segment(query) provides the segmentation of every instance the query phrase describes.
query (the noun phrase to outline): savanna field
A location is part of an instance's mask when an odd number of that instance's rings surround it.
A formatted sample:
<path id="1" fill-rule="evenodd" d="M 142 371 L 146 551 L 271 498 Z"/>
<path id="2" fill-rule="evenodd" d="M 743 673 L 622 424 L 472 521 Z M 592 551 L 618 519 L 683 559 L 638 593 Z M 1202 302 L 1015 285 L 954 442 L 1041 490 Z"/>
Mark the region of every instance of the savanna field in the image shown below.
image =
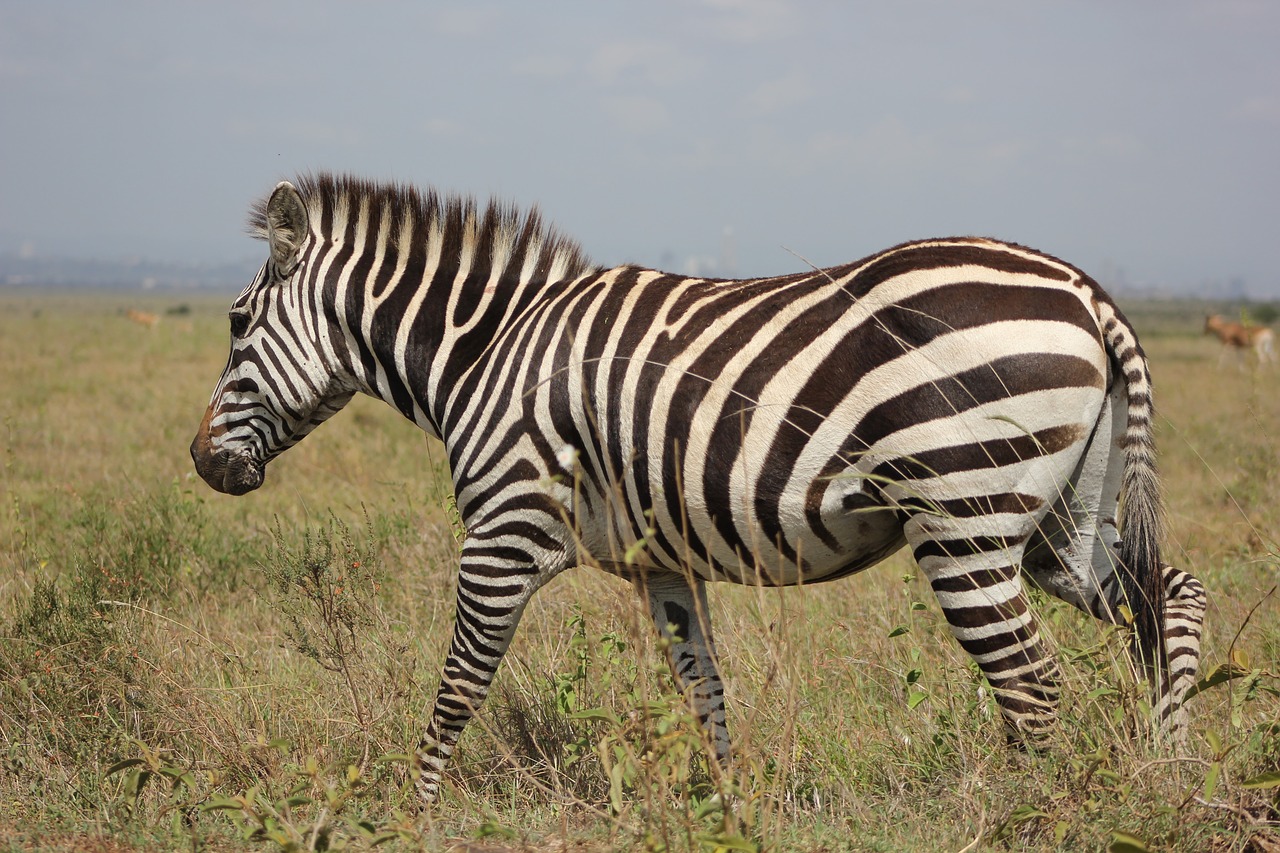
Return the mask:
<path id="1" fill-rule="evenodd" d="M 240 499 L 214 493 L 195 476 L 187 449 L 227 355 L 226 297 L 0 293 L 0 850 L 460 850 L 1085 850 L 1280 851 L 1280 368 L 1260 371 L 1219 363 L 1219 343 L 1200 334 L 1205 311 L 1199 304 L 1126 305 L 1152 360 L 1168 521 L 1166 558 L 1198 575 L 1209 592 L 1201 688 L 1191 701 L 1192 744 L 1181 758 L 1145 741 L 1133 724 L 1146 695 L 1129 674 L 1124 635 L 1037 593 L 1042 628 L 1057 647 L 1064 680 L 1061 726 L 1041 751 L 1009 750 L 992 700 L 905 551 L 858 577 L 806 589 L 768 590 L 712 585 L 710 596 L 737 755 L 729 779 L 707 766 L 697 729 L 674 690 L 647 616 L 627 583 L 588 568 L 567 572 L 533 598 L 487 705 L 463 737 L 436 808 L 418 812 L 405 756 L 425 728 L 451 629 L 459 528 L 442 449 L 384 404 L 364 397 L 270 467 L 262 489 Z M 128 307 L 160 315 L 153 328 L 129 320 Z"/>

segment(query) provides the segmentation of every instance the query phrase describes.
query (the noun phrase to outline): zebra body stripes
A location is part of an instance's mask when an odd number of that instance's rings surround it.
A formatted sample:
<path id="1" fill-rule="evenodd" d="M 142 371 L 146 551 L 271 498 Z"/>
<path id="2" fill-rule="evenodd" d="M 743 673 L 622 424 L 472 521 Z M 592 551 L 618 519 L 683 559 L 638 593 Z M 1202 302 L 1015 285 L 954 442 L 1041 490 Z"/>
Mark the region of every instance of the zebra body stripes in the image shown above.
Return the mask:
<path id="1" fill-rule="evenodd" d="M 1179 738 L 1186 729 L 1181 701 L 1196 676 L 1205 593 L 1194 577 L 1159 562 L 1160 512 L 1148 367 L 1131 327 L 1107 295 L 1078 269 L 1023 247 L 973 237 L 916 242 L 840 267 L 768 279 L 717 282 L 626 266 L 602 271 L 532 213 L 321 174 L 282 184 L 251 213 L 251 227 L 270 244 L 269 260 L 232 307 L 232 351 L 191 449 L 198 472 L 213 488 L 238 495 L 261 485 L 265 465 L 362 392 L 381 398 L 445 443 L 466 533 L 459 572 L 456 623 L 430 725 L 418 749 L 422 795 L 431 800 L 461 731 L 485 697 L 525 606 L 537 589 L 570 565 L 594 565 L 633 579 L 668 639 L 672 666 L 722 763 L 730 759 L 723 696 L 706 605 L 705 581 L 776 585 L 822 582 L 861 571 L 907 544 L 935 592 L 954 635 L 984 670 L 1012 736 L 1032 739 L 1051 724 L 1057 699 L 1056 668 L 1028 606 L 1023 577 L 1099 619 L 1122 622 L 1123 604 L 1133 615 L 1135 656 L 1153 683 L 1156 717 Z"/>

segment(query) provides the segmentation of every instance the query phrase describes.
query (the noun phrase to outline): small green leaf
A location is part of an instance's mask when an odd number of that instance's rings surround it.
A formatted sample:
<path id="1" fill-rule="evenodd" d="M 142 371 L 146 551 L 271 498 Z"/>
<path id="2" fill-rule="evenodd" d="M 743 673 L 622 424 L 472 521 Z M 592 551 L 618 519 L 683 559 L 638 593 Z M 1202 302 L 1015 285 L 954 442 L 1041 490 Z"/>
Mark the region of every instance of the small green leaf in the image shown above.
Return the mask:
<path id="1" fill-rule="evenodd" d="M 152 771 L 133 769 L 126 775 L 124 788 L 126 795 L 134 799 L 138 798 L 152 775 Z"/>
<path id="2" fill-rule="evenodd" d="M 699 846 L 717 851 L 725 850 L 742 851 L 746 853 L 756 853 L 759 849 L 753 842 L 735 833 L 718 833 L 714 834 L 700 834 L 696 836 Z"/>
<path id="3" fill-rule="evenodd" d="M 700 801 L 696 801 L 696 807 L 694 813 L 695 819 L 700 820 L 704 819 L 713 814 L 718 814 L 724 812 L 724 800 L 718 795 L 714 795 Z"/>
<path id="4" fill-rule="evenodd" d="M 1206 775 L 1202 793 L 1202 798 L 1207 801 L 1212 800 L 1221 772 L 1222 767 L 1220 762 L 1215 761 L 1211 765 Z"/>
<path id="5" fill-rule="evenodd" d="M 1215 755 L 1220 755 L 1222 751 L 1222 742 L 1220 737 L 1213 731 L 1211 730 L 1206 732 L 1205 738 Z"/>
<path id="6" fill-rule="evenodd" d="M 1113 833 L 1112 840 L 1108 848 L 1111 853 L 1150 853 L 1150 849 L 1145 842 L 1135 836 L 1124 832 L 1117 831 Z"/>
<path id="7" fill-rule="evenodd" d="M 1248 671 L 1233 664 L 1221 664 L 1190 688 L 1184 698 L 1184 702 L 1190 699 L 1199 693 L 1248 674 Z"/>
<path id="8" fill-rule="evenodd" d="M 245 802 L 240 799 L 236 799 L 220 796 L 214 796 L 199 807 L 199 811 L 206 812 L 220 810 L 237 810 L 241 811 L 245 809 Z"/>
<path id="9" fill-rule="evenodd" d="M 909 633 L 910 629 L 904 625 L 899 625 L 890 631 L 888 635 L 891 638 L 903 635 Z"/>
<path id="10" fill-rule="evenodd" d="M 519 836 L 517 832 L 499 823 L 496 819 L 490 818 L 479 825 L 473 833 L 473 836 L 479 839 L 492 838 L 514 839 Z"/>
<path id="11" fill-rule="evenodd" d="M 624 805 L 623 787 L 625 767 L 620 761 L 610 769 L 610 791 L 609 795 L 611 808 L 615 815 L 622 813 Z"/>
<path id="12" fill-rule="evenodd" d="M 569 719 L 599 722 L 606 722 L 615 725 L 621 725 L 621 721 L 617 714 L 608 709 L 602 708 L 593 708 L 579 711 L 568 714 Z"/>
<path id="13" fill-rule="evenodd" d="M 908 709 L 913 709 L 923 702 L 928 696 L 928 694 L 922 691 L 914 691 L 907 696 L 907 705 Z"/>
<path id="14" fill-rule="evenodd" d="M 105 776 L 110 776 L 123 770 L 145 763 L 143 759 L 139 758 L 125 759 L 114 764 L 106 771 Z"/>
<path id="15" fill-rule="evenodd" d="M 1017 824 L 1026 822 L 1033 819 L 1044 818 L 1050 817 L 1046 812 L 1030 804 L 1023 803 L 1014 808 L 1009 817 L 1008 822 Z"/>
<path id="16" fill-rule="evenodd" d="M 287 831 L 278 827 L 273 827 L 266 830 L 264 834 L 267 838 L 275 843 L 283 850 L 297 849 L 294 843 L 294 840 Z"/>
<path id="17" fill-rule="evenodd" d="M 1270 771 L 1254 777 L 1241 783 L 1241 788 L 1255 789 L 1259 789 L 1280 787 L 1280 771 Z"/>

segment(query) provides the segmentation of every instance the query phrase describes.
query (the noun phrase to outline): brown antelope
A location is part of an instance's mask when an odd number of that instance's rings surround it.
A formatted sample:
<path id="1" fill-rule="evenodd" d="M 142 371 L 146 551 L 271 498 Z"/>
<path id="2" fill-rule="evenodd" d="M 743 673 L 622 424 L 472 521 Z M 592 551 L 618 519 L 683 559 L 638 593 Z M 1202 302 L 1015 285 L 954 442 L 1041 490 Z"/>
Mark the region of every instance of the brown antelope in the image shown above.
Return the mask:
<path id="1" fill-rule="evenodd" d="M 150 328 L 154 327 L 160 319 L 158 315 L 153 313 L 141 311 L 136 309 L 131 308 L 125 313 L 128 319 L 140 325 Z"/>
<path id="2" fill-rule="evenodd" d="M 1224 345 L 1219 361 L 1219 366 L 1227 358 L 1229 353 L 1233 353 L 1239 365 L 1243 367 L 1243 352 L 1252 347 L 1255 353 L 1259 366 L 1275 363 L 1276 359 L 1274 348 L 1274 333 L 1270 328 L 1263 326 L 1256 326 L 1226 320 L 1223 316 L 1214 314 L 1205 318 L 1204 334 L 1215 334 Z"/>

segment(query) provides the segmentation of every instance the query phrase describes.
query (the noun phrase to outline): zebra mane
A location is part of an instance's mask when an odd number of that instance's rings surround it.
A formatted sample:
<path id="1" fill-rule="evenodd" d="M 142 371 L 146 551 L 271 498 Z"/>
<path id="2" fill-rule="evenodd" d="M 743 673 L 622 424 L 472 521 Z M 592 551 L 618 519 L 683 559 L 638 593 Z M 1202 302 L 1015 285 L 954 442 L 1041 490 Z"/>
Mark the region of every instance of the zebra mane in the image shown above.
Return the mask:
<path id="1" fill-rule="evenodd" d="M 322 233 L 330 223 L 346 223 L 350 228 L 361 215 L 372 217 L 371 228 L 382 228 L 390 245 L 401 251 L 434 254 L 438 246 L 441 258 L 455 258 L 469 265 L 473 273 L 516 271 L 522 278 L 549 281 L 575 277 L 596 268 L 578 243 L 545 222 L 536 206 L 525 211 L 494 198 L 482 207 L 474 197 L 440 193 L 433 188 L 422 190 L 410 184 L 375 182 L 347 175 L 319 172 L 299 175 L 294 182 L 307 206 L 313 233 Z M 249 234 L 259 239 L 267 239 L 266 196 L 251 205 L 248 221 Z"/>

